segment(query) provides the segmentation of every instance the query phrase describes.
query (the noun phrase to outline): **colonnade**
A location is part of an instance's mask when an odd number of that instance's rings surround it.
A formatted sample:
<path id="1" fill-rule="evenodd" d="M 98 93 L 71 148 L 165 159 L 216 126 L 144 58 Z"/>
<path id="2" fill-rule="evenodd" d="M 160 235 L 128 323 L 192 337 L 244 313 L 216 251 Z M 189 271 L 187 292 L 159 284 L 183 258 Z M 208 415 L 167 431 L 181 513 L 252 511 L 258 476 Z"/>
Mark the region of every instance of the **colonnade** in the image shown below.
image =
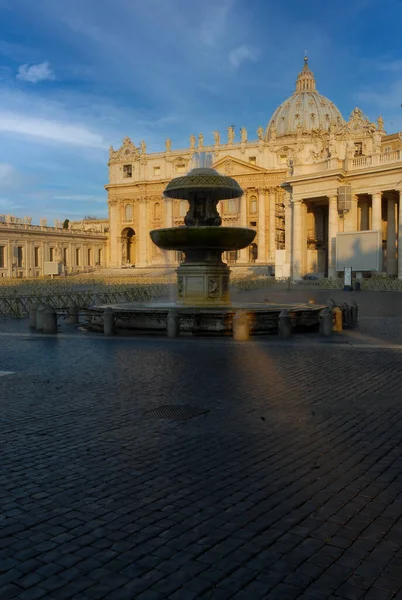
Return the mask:
<path id="1" fill-rule="evenodd" d="M 380 271 L 390 276 L 397 276 L 402 279 L 402 257 L 398 261 L 398 248 L 402 248 L 402 189 L 385 191 L 374 191 L 368 194 L 361 193 L 353 195 L 349 212 L 344 215 L 338 213 L 338 197 L 334 194 L 325 198 L 305 199 L 291 198 L 289 193 L 286 202 L 286 251 L 287 261 L 290 265 L 290 276 L 294 279 L 299 279 L 307 273 L 307 230 L 306 223 L 307 205 L 313 208 L 315 203 L 322 205 L 325 201 L 328 208 L 326 230 L 326 269 L 328 277 L 333 278 L 337 277 L 336 264 L 336 233 L 343 231 L 348 232 L 369 230 L 381 232 L 381 240 L 385 242 L 382 249 L 382 267 Z"/>

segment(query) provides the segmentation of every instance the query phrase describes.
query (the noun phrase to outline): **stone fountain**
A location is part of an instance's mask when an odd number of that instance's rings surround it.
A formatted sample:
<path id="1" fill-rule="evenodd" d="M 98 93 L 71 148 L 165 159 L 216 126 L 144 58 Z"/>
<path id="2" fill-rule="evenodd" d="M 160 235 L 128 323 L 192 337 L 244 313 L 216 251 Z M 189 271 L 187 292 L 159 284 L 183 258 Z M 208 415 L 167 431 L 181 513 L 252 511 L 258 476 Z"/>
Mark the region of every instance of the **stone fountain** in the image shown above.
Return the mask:
<path id="1" fill-rule="evenodd" d="M 219 201 L 240 198 L 243 192 L 236 180 L 220 174 L 212 168 L 212 156 L 208 154 L 196 154 L 193 159 L 192 168 L 188 174 L 174 179 L 168 184 L 164 192 L 166 198 L 188 201 L 188 211 L 184 220 L 184 226 L 158 229 L 150 232 L 151 239 L 159 248 L 169 251 L 181 251 L 185 257 L 177 269 L 176 302 L 164 302 L 132 303 L 109 305 L 101 305 L 89 307 L 88 329 L 109 331 L 112 324 L 118 329 L 127 329 L 145 333 L 167 332 L 174 335 L 181 333 L 231 335 L 233 328 L 233 321 L 236 314 L 247 315 L 251 333 L 270 333 L 278 331 L 278 318 L 282 310 L 287 310 L 293 326 L 313 326 L 317 324 L 320 311 L 325 307 L 312 304 L 234 303 L 230 302 L 230 268 L 222 261 L 222 252 L 240 250 L 251 244 L 256 234 L 255 230 L 241 227 L 221 227 L 222 221 L 217 209 Z M 108 324 L 106 328 L 106 308 Z"/>
<path id="2" fill-rule="evenodd" d="M 164 192 L 165 197 L 189 201 L 188 211 L 184 219 L 185 226 L 154 230 L 150 232 L 151 239 L 160 249 L 182 251 L 186 257 L 177 270 L 177 303 L 183 305 L 230 305 L 229 292 L 230 269 L 222 260 L 222 252 L 243 249 L 252 242 L 256 234 L 253 229 L 238 227 L 221 227 L 222 220 L 217 209 L 218 201 L 239 198 L 244 193 L 236 180 L 220 174 L 212 168 L 212 156 L 208 154 L 196 154 L 193 159 L 193 167 L 187 175 L 173 179 L 167 186 Z"/>

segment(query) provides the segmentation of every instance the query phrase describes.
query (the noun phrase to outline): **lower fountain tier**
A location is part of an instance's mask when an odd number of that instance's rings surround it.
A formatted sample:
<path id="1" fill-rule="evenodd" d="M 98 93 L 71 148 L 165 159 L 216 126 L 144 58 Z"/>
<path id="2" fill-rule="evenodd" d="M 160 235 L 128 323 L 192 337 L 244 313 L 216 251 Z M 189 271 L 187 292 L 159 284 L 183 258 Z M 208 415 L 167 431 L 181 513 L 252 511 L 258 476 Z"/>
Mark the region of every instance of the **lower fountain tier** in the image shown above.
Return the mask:
<path id="1" fill-rule="evenodd" d="M 277 333 L 278 319 L 281 310 L 288 310 L 291 317 L 293 328 L 301 327 L 315 330 L 318 325 L 320 311 L 327 307 L 323 305 L 310 304 L 242 303 L 225 304 L 207 307 L 204 303 L 191 306 L 179 305 L 175 303 L 163 302 L 151 302 L 146 304 L 132 303 L 93 306 L 88 308 L 88 329 L 92 331 L 103 331 L 103 311 L 110 306 L 114 312 L 116 330 L 128 330 L 134 333 L 163 334 L 167 332 L 167 322 L 169 313 L 173 311 L 179 317 L 180 329 L 181 334 L 204 335 L 231 335 L 233 326 L 233 319 L 236 311 L 246 311 L 249 317 L 251 334 Z"/>

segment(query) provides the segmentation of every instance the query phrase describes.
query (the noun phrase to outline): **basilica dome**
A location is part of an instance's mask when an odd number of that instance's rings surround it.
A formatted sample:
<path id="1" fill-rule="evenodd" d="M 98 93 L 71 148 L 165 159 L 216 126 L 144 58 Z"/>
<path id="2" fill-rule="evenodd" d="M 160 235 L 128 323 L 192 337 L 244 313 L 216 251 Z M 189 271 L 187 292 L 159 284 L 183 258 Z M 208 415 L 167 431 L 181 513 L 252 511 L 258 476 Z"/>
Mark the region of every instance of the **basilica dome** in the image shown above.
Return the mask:
<path id="1" fill-rule="evenodd" d="M 330 124 L 334 122 L 340 124 L 344 123 L 341 113 L 332 101 L 323 96 L 316 91 L 316 84 L 314 75 L 309 69 L 307 56 L 305 57 L 303 69 L 298 76 L 296 83 L 296 89 L 292 96 L 280 105 L 274 113 L 267 127 L 268 138 L 296 134 L 298 129 L 311 131 L 312 130 L 321 128 L 327 130 Z"/>

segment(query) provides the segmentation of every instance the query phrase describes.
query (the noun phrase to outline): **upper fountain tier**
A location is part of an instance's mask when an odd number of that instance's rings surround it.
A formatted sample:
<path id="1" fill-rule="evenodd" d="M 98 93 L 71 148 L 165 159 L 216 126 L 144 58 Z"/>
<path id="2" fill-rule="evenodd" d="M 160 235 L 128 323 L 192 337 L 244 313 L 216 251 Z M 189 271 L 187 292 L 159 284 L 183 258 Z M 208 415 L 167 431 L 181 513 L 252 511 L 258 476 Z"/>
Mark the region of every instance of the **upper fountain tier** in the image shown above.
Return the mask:
<path id="1" fill-rule="evenodd" d="M 221 200 L 237 198 L 244 193 L 237 181 L 230 177 L 221 175 L 212 168 L 212 155 L 204 153 L 193 156 L 193 167 L 187 175 L 175 178 L 169 182 L 164 192 L 164 197 L 187 200 L 190 206 L 184 220 L 186 226 L 220 226 L 222 221 L 217 210 L 217 203 Z"/>

